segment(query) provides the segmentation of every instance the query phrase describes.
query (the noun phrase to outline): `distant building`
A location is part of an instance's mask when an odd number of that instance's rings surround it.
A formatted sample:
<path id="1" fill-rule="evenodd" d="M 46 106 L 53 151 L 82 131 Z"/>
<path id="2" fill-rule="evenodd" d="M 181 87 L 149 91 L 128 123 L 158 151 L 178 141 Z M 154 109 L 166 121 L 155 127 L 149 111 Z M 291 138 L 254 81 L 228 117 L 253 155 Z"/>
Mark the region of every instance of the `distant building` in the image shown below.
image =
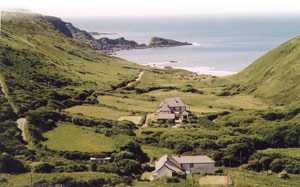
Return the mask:
<path id="1" fill-rule="evenodd" d="M 90 161 L 98 163 L 106 163 L 110 162 L 111 158 L 110 157 L 102 158 L 98 158 L 92 157 L 91 156 Z"/>
<path id="2" fill-rule="evenodd" d="M 162 103 L 161 101 L 159 112 L 158 110 L 158 114 L 157 121 L 160 123 L 164 123 L 168 121 L 173 122 L 174 122 L 179 119 L 184 120 L 189 116 L 189 112 L 185 109 L 187 108 L 185 103 L 178 97 L 174 97 L 176 98 L 166 98 Z"/>
<path id="3" fill-rule="evenodd" d="M 215 161 L 207 156 L 172 156 L 166 154 L 157 161 L 155 163 L 155 169 L 151 174 L 151 179 L 159 178 L 163 176 L 167 176 L 171 177 L 176 173 L 214 173 L 215 171 Z"/>

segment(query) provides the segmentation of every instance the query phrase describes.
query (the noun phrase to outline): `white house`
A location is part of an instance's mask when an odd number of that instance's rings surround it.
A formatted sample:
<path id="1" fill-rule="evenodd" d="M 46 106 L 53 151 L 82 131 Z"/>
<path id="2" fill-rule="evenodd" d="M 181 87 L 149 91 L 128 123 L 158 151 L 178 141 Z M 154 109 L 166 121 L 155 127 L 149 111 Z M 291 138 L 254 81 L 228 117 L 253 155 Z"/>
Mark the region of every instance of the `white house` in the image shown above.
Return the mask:
<path id="1" fill-rule="evenodd" d="M 176 98 L 167 98 L 162 102 L 161 102 L 158 116 L 157 118 L 158 122 L 163 123 L 164 123 L 167 121 L 176 122 L 174 121 L 180 118 L 186 119 L 188 117 L 189 113 L 186 109 L 186 105 L 183 101 L 183 100 L 178 97 L 174 97 Z"/>
<path id="2" fill-rule="evenodd" d="M 174 173 L 214 173 L 215 171 L 215 161 L 207 156 L 202 155 L 196 156 L 171 156 L 166 154 L 157 161 L 155 163 L 155 169 L 151 174 L 151 180 L 164 176 L 169 176 L 169 177 L 173 176 Z"/>

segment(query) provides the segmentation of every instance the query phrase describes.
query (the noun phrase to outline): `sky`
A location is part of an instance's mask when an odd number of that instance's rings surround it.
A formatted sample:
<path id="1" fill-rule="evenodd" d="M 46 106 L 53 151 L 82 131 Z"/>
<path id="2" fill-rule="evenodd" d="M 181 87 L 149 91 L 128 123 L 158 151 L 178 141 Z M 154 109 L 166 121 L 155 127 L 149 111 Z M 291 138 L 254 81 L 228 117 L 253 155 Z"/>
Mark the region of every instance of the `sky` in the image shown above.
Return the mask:
<path id="1" fill-rule="evenodd" d="M 123 16 L 151 16 L 174 15 L 294 15 L 300 14 L 300 0 L 0 0 L 0 7 L 3 9 L 15 7 L 18 8 L 26 8 L 34 12 L 49 15 L 57 16 L 65 18 L 88 17 L 102 17 L 106 16 L 110 17 L 114 16 L 118 17 Z"/>

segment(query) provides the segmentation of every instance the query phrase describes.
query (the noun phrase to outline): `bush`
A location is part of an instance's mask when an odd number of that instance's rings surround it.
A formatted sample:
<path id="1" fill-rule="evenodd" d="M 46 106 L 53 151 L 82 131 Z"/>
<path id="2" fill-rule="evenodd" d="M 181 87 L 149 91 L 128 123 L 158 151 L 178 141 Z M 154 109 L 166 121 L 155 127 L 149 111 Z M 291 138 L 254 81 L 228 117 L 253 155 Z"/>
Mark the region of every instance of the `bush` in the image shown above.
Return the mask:
<path id="1" fill-rule="evenodd" d="M 45 132 L 54 128 L 55 126 L 55 122 L 57 122 L 60 118 L 60 113 L 50 108 L 45 107 L 41 107 L 41 108 L 34 110 L 32 110 L 26 113 L 26 117 L 28 121 L 28 123 L 33 125 L 38 128 L 43 132 Z"/>
<path id="2" fill-rule="evenodd" d="M 128 159 L 122 159 L 124 160 L 120 160 L 116 162 L 115 163 L 115 169 L 116 169 L 118 174 L 121 175 L 131 176 L 133 174 L 141 174 L 142 172 L 141 164 L 137 161 Z"/>
<path id="3" fill-rule="evenodd" d="M 255 160 L 253 160 L 249 161 L 247 165 L 246 164 L 246 169 L 250 169 L 258 172 L 262 170 L 262 166 L 256 158 Z"/>
<path id="4" fill-rule="evenodd" d="M 191 145 L 183 142 L 184 143 L 180 143 L 175 146 L 175 153 L 178 154 L 182 154 L 189 151 L 192 151 L 193 149 Z"/>
<path id="5" fill-rule="evenodd" d="M 126 151 L 122 151 L 114 155 L 113 159 L 115 162 L 120 160 L 127 159 L 134 159 L 135 157 L 134 153 Z"/>
<path id="6" fill-rule="evenodd" d="M 23 173 L 27 171 L 27 170 L 23 163 L 18 160 L 14 159 L 12 156 L 8 155 L 0 155 L 0 173 L 12 173 L 10 174 L 19 173 Z"/>
<path id="7" fill-rule="evenodd" d="M 284 163 L 281 159 L 277 158 L 273 160 L 270 165 L 270 169 L 274 172 L 279 172 L 283 170 Z"/>
<path id="8" fill-rule="evenodd" d="M 140 146 L 137 142 L 131 141 L 129 142 L 123 146 L 121 147 L 120 148 L 121 151 L 127 151 L 133 153 L 134 153 L 135 159 L 139 161 L 141 163 L 145 163 L 149 161 L 150 160 L 148 156 L 143 152 Z"/>
<path id="9" fill-rule="evenodd" d="M 50 173 L 54 171 L 55 170 L 55 166 L 52 165 L 47 163 L 43 163 L 41 164 L 40 164 L 34 167 L 34 172 L 39 173 Z"/>

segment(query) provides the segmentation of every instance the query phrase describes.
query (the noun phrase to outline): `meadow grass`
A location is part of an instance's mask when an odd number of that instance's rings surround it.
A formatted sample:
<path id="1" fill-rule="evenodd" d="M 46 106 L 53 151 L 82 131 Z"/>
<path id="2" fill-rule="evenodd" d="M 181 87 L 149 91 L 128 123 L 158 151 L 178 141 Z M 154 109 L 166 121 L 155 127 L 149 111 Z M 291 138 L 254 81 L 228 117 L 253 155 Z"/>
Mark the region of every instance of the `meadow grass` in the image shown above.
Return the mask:
<path id="1" fill-rule="evenodd" d="M 155 111 L 155 109 L 159 107 L 159 103 L 157 102 L 152 102 L 146 99 L 150 97 L 144 97 L 140 95 L 129 95 L 130 98 L 124 98 L 117 96 L 102 96 L 98 97 L 99 102 L 106 105 L 116 107 L 120 109 L 126 110 L 139 111 L 147 112 L 151 112 Z"/>
<path id="2" fill-rule="evenodd" d="M 147 154 L 149 158 L 159 158 L 166 154 L 172 155 L 173 153 L 174 152 L 170 149 L 156 146 L 151 145 L 147 145 L 143 144 L 141 146 L 143 151 Z"/>
<path id="3" fill-rule="evenodd" d="M 290 179 L 282 179 L 278 177 L 278 174 L 274 173 L 268 176 L 267 177 L 266 172 L 258 172 L 247 170 L 242 170 L 242 171 L 238 168 L 223 168 L 226 173 L 230 174 L 230 176 L 231 176 L 235 186 L 247 186 L 266 187 L 270 187 L 268 186 L 277 187 L 285 186 L 294 187 L 299 186 L 300 176 L 300 175 L 290 174 L 289 173 Z"/>
<path id="4" fill-rule="evenodd" d="M 74 151 L 90 152 L 111 151 L 114 149 L 115 144 L 118 139 L 104 136 L 103 134 L 95 133 L 95 128 L 89 127 L 76 126 L 72 124 L 66 123 L 58 123 L 58 127 L 54 129 L 43 134 L 48 140 L 42 143 L 51 149 L 63 151 L 65 150 Z"/>
<path id="5" fill-rule="evenodd" d="M 125 116 L 131 114 L 128 112 L 123 112 L 111 109 L 106 107 L 94 106 L 82 105 L 84 106 L 76 106 L 66 109 L 65 111 L 72 113 L 78 114 L 82 114 L 89 117 L 102 118 L 106 119 L 110 119 L 115 120 L 122 116 Z"/>

